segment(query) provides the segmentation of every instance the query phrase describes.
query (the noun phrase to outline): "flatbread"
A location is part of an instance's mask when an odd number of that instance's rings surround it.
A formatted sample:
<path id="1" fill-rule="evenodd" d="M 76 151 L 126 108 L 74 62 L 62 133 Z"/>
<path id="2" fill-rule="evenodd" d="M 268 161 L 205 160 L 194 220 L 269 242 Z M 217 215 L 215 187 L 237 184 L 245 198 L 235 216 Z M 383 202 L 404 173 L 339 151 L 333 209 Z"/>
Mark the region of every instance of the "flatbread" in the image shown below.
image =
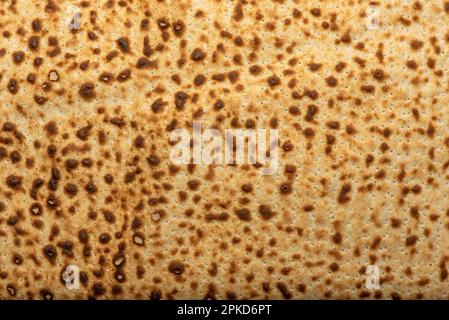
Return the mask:
<path id="1" fill-rule="evenodd" d="M 79 1 L 1 1 L 0 72 L 0 298 L 5 299 L 284 299 L 447 299 L 449 248 L 449 142 L 448 125 L 449 1 L 225 1 L 221 0 Z M 279 131 L 279 169 L 275 175 L 261 175 L 259 165 L 189 164 L 174 165 L 170 158 L 170 132 L 176 129 L 192 129 L 192 121 L 222 131 L 232 128 L 271 128 Z M 67 289 L 64 272 L 69 264 L 80 269 L 80 289 Z M 366 287 L 372 268 L 379 271 L 379 287 Z"/>

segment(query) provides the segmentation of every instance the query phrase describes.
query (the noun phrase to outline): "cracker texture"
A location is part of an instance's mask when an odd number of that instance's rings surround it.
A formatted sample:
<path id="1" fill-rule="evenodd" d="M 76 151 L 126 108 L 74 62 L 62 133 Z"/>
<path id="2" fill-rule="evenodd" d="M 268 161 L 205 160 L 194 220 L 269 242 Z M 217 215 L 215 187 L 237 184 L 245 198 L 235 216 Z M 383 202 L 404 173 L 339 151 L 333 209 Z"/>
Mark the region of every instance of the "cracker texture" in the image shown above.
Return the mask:
<path id="1" fill-rule="evenodd" d="M 449 247 L 449 135 L 448 131 L 449 1 L 310 1 L 138 0 L 60 1 L 14 0 L 0 2 L 0 299 L 297 299 L 447 299 Z M 170 160 L 169 132 L 177 128 L 190 128 L 194 120 L 209 128 L 271 128 L 279 130 L 279 171 L 274 175 L 264 177 L 254 165 L 174 165 Z M 61 276 L 68 264 L 81 268 L 80 290 L 67 290 Z M 367 266 L 376 265 L 380 271 L 380 289 L 370 290 L 365 287 Z M 79 30 L 67 27 L 79 12 Z M 377 21 L 370 22 L 370 11 L 377 12 Z"/>

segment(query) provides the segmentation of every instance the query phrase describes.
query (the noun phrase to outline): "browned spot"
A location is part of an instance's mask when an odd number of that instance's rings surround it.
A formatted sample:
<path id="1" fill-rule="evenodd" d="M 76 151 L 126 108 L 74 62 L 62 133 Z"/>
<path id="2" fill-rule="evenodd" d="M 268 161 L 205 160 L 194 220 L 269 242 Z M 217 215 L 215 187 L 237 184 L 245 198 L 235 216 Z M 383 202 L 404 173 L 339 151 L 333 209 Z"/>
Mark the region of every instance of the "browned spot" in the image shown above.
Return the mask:
<path id="1" fill-rule="evenodd" d="M 272 218 L 275 214 L 272 210 L 268 205 L 260 205 L 259 208 L 259 212 L 261 216 L 264 220 L 268 220 Z"/>
<path id="2" fill-rule="evenodd" d="M 292 298 L 292 294 L 285 283 L 281 282 L 278 282 L 276 285 L 276 286 L 281 293 L 284 299 L 290 299 Z"/>
<path id="3" fill-rule="evenodd" d="M 410 42 L 411 49 L 412 48 L 414 50 L 418 50 L 422 48 L 424 44 L 422 43 L 424 42 L 415 39 Z"/>
<path id="4" fill-rule="evenodd" d="M 292 188 L 290 183 L 282 183 L 280 186 L 279 190 L 281 194 L 286 195 L 290 194 L 292 192 Z"/>
<path id="5" fill-rule="evenodd" d="M 239 209 L 235 210 L 235 214 L 236 214 L 238 218 L 244 221 L 249 221 L 251 220 L 251 216 L 250 211 L 246 208 L 241 208 L 243 209 Z"/>
<path id="6" fill-rule="evenodd" d="M 411 235 L 407 237 L 405 242 L 406 246 L 411 246 L 415 245 L 418 240 L 418 237 L 415 235 Z"/>
<path id="7" fill-rule="evenodd" d="M 280 81 L 279 77 L 275 76 L 277 75 L 274 75 L 270 76 L 267 80 L 268 83 L 272 88 L 276 86 L 280 85 L 281 81 Z"/>
<path id="8" fill-rule="evenodd" d="M 350 200 L 349 193 L 351 192 L 351 188 L 352 189 L 350 184 L 344 184 L 341 188 L 339 192 L 338 197 L 337 199 L 339 203 L 343 204 L 349 202 Z"/>
<path id="9" fill-rule="evenodd" d="M 96 94 L 95 93 L 95 86 L 92 82 L 88 82 L 83 84 L 82 84 L 79 90 L 79 92 L 80 96 L 86 100 L 90 100 L 94 98 L 95 98 Z"/>
<path id="10" fill-rule="evenodd" d="M 168 269 L 170 272 L 176 275 L 180 275 L 185 271 L 185 267 L 183 263 L 177 260 L 176 260 L 174 261 L 173 261 L 169 264 Z"/>
<path id="11" fill-rule="evenodd" d="M 122 37 L 116 40 L 117 45 L 119 48 L 123 53 L 127 53 L 131 51 L 130 50 L 129 38 L 125 37 Z"/>
<path id="12" fill-rule="evenodd" d="M 194 61 L 201 61 L 205 59 L 206 57 L 206 53 L 199 48 L 195 48 L 191 54 L 191 59 Z"/>

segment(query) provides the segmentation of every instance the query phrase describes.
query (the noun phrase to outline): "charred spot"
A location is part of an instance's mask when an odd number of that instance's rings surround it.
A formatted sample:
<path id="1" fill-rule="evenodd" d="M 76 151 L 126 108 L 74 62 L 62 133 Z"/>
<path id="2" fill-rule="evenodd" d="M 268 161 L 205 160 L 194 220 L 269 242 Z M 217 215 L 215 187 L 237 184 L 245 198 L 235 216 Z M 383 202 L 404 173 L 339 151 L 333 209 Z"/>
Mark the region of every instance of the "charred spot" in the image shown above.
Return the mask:
<path id="1" fill-rule="evenodd" d="M 66 240 L 64 241 L 60 241 L 57 243 L 58 247 L 62 249 L 62 253 L 68 257 L 72 257 L 74 256 L 73 251 L 73 243 L 70 241 Z"/>
<path id="2" fill-rule="evenodd" d="M 292 294 L 285 283 L 281 282 L 278 282 L 276 285 L 277 289 L 279 290 L 285 300 L 286 298 L 287 300 L 292 298 Z"/>
<path id="3" fill-rule="evenodd" d="M 163 111 L 165 106 L 168 104 L 161 99 L 163 98 L 158 98 L 157 100 L 152 103 L 151 108 L 154 113 L 158 113 Z"/>
<path id="4" fill-rule="evenodd" d="M 38 32 L 42 30 L 42 23 L 40 19 L 34 19 L 31 24 L 32 28 L 34 32 Z"/>
<path id="5" fill-rule="evenodd" d="M 46 245 L 43 249 L 43 253 L 45 257 L 46 257 L 49 262 L 53 264 L 55 261 L 57 257 L 57 251 L 55 246 L 53 245 Z"/>
<path id="6" fill-rule="evenodd" d="M 59 10 L 59 8 L 55 2 L 54 0 L 47 0 L 47 2 L 45 6 L 45 11 L 49 13 L 53 13 Z"/>
<path id="7" fill-rule="evenodd" d="M 48 186 L 49 190 L 54 191 L 56 191 L 58 187 L 59 181 L 61 179 L 61 175 L 59 169 L 55 167 L 54 166 L 51 170 L 51 177 L 48 183 Z"/>
<path id="8" fill-rule="evenodd" d="M 340 128 L 340 123 L 337 121 L 328 121 L 326 124 L 328 128 L 336 130 L 339 130 Z"/>
<path id="9" fill-rule="evenodd" d="M 254 75 L 252 76 L 256 76 L 258 75 L 262 72 L 262 68 L 260 66 L 256 65 L 252 65 L 249 69 L 250 74 Z"/>
<path id="10" fill-rule="evenodd" d="M 141 69 L 149 69 L 154 68 L 156 67 L 156 63 L 155 61 L 151 61 L 148 59 L 144 57 L 140 57 L 136 63 L 136 68 Z"/>
<path id="11" fill-rule="evenodd" d="M 150 296 L 150 300 L 160 300 L 162 297 L 162 292 L 160 290 L 156 289 L 154 290 L 152 290 Z"/>
<path id="12" fill-rule="evenodd" d="M 90 100 L 96 97 L 95 89 L 95 85 L 91 82 L 87 82 L 87 83 L 82 84 L 79 90 L 79 92 L 80 96 L 86 100 Z"/>
<path id="13" fill-rule="evenodd" d="M 106 55 L 106 59 L 107 61 L 111 61 L 116 58 L 119 54 L 120 53 L 116 50 L 112 50 Z M 80 69 L 84 71 L 88 69 L 89 65 L 89 60 L 85 61 L 80 64 Z"/>
<path id="14" fill-rule="evenodd" d="M 308 64 L 309 70 L 313 72 L 317 71 L 321 69 L 322 65 L 321 63 L 317 63 L 313 62 Z"/>
<path id="15" fill-rule="evenodd" d="M 21 154 L 17 151 L 15 150 L 10 153 L 10 159 L 13 164 L 20 162 L 22 159 L 22 158 Z"/>
<path id="16" fill-rule="evenodd" d="M 170 262 L 169 266 L 168 267 L 169 272 L 170 272 L 176 275 L 180 275 L 185 272 L 185 267 L 183 263 L 177 260 Z"/>
<path id="17" fill-rule="evenodd" d="M 7 87 L 9 91 L 11 94 L 15 94 L 17 93 L 19 89 L 19 85 L 18 81 L 14 79 L 10 79 L 7 85 Z"/>
<path id="18" fill-rule="evenodd" d="M 12 262 L 16 265 L 22 265 L 23 261 L 23 259 L 19 254 L 15 254 L 12 258 Z"/>
<path id="19" fill-rule="evenodd" d="M 43 289 L 39 291 L 39 292 L 41 296 L 44 300 L 52 300 L 54 299 L 54 295 L 53 294 L 50 290 L 46 289 Z"/>
<path id="20" fill-rule="evenodd" d="M 175 36 L 180 37 L 182 36 L 185 30 L 185 25 L 182 21 L 178 20 L 174 22 L 173 21 L 172 27 L 173 31 L 175 35 Z"/>
<path id="21" fill-rule="evenodd" d="M 338 72 L 340 72 L 344 70 L 347 65 L 345 62 L 339 62 L 335 67 L 335 71 Z"/>
<path id="22" fill-rule="evenodd" d="M 236 209 L 235 212 L 236 216 L 241 220 L 245 221 L 249 221 L 251 220 L 251 216 L 250 211 L 246 208 Z"/>
<path id="23" fill-rule="evenodd" d="M 307 112 L 304 118 L 305 120 L 309 122 L 313 121 L 315 116 L 319 111 L 318 107 L 315 105 L 308 105 L 307 110 Z"/>
<path id="24" fill-rule="evenodd" d="M 191 56 L 191 60 L 196 61 L 201 61 L 205 59 L 206 57 L 206 53 L 199 48 L 195 48 L 192 52 L 190 58 Z"/>
<path id="25" fill-rule="evenodd" d="M 351 188 L 352 189 L 350 184 L 344 184 L 341 188 L 339 192 L 338 197 L 337 199 L 340 204 L 342 204 L 346 203 L 350 201 L 349 193 L 351 192 Z"/>
<path id="26" fill-rule="evenodd" d="M 219 99 L 214 103 L 214 107 L 213 105 L 215 111 L 218 111 L 223 109 L 225 105 L 224 101 L 220 99 Z"/>
<path id="27" fill-rule="evenodd" d="M 170 27 L 170 23 L 168 22 L 166 18 L 159 18 L 157 21 L 158 26 L 160 29 L 161 30 L 165 30 L 169 28 Z"/>
<path id="28" fill-rule="evenodd" d="M 124 182 L 127 184 L 133 182 L 135 180 L 136 176 L 136 172 L 132 171 L 134 172 L 129 172 L 125 174 Z"/>
<path id="29" fill-rule="evenodd" d="M 400 219 L 396 218 L 391 218 L 391 220 L 390 220 L 392 228 L 399 228 L 401 226 L 402 222 Z"/>
<path id="30" fill-rule="evenodd" d="M 128 80 L 131 76 L 131 71 L 130 69 L 127 69 L 123 70 L 118 74 L 117 79 L 120 82 L 124 82 Z"/>
<path id="31" fill-rule="evenodd" d="M 406 63 L 406 65 L 409 69 L 416 70 L 418 67 L 417 63 L 413 60 L 408 60 Z"/>
<path id="32" fill-rule="evenodd" d="M 290 194 L 292 191 L 292 187 L 290 183 L 285 182 L 280 185 L 279 190 L 281 194 L 286 195 Z"/>
<path id="33" fill-rule="evenodd" d="M 336 263 L 334 262 L 329 265 L 329 269 L 333 272 L 335 272 L 339 270 L 339 265 Z"/>
<path id="34" fill-rule="evenodd" d="M 345 44 L 350 44 L 352 40 L 351 35 L 350 36 L 349 32 L 344 33 L 340 38 L 340 41 Z"/>
<path id="35" fill-rule="evenodd" d="M 233 10 L 233 14 L 232 18 L 237 22 L 242 20 L 244 16 L 243 9 L 243 7 L 241 1 L 239 1 L 235 6 Z"/>
<path id="36" fill-rule="evenodd" d="M 415 219 L 419 219 L 419 211 L 418 207 L 414 206 L 415 207 L 411 207 L 410 210 L 410 215 Z"/>
<path id="37" fill-rule="evenodd" d="M 42 105 L 49 99 L 43 96 L 38 95 L 34 95 L 34 100 L 37 104 Z"/>
<path id="38" fill-rule="evenodd" d="M 22 63 L 23 62 L 25 57 L 25 53 L 22 51 L 16 51 L 12 53 L 13 62 L 18 65 Z"/>
<path id="39" fill-rule="evenodd" d="M 39 49 L 40 40 L 41 39 L 37 36 L 34 35 L 30 37 L 28 41 L 28 46 L 31 50 L 36 51 Z"/>
<path id="40" fill-rule="evenodd" d="M 120 50 L 124 53 L 129 53 L 130 51 L 130 47 L 129 38 L 127 37 L 122 37 L 118 39 L 117 38 L 116 43 L 117 45 Z"/>
<path id="41" fill-rule="evenodd" d="M 86 229 L 82 229 L 80 230 L 79 230 L 78 234 L 78 238 L 80 242 L 84 244 L 88 243 L 89 239 L 89 237 L 88 233 Z"/>
<path id="42" fill-rule="evenodd" d="M 259 213 L 264 220 L 268 220 L 272 218 L 275 214 L 272 210 L 268 205 L 260 205 L 258 209 Z"/>
<path id="43" fill-rule="evenodd" d="M 372 242 L 371 241 L 370 249 L 372 250 L 376 250 L 379 246 L 381 242 L 382 238 L 380 236 L 376 236 Z"/>
<path id="44" fill-rule="evenodd" d="M 104 177 L 104 181 L 108 184 L 112 184 L 114 181 L 114 177 L 110 174 L 106 174 Z"/>
<path id="45" fill-rule="evenodd" d="M 30 206 L 29 210 L 31 214 L 31 215 L 36 216 L 41 216 L 43 212 L 43 208 L 38 202 L 34 203 Z"/>
<path id="46" fill-rule="evenodd" d="M 288 110 L 291 115 L 294 116 L 298 115 L 300 112 L 298 107 L 296 106 L 290 106 Z"/>
<path id="47" fill-rule="evenodd" d="M 245 185 L 244 183 L 241 187 L 242 191 L 246 193 L 248 193 L 252 192 L 253 188 L 251 184 L 247 183 Z"/>
<path id="48" fill-rule="evenodd" d="M 75 170 L 79 165 L 79 161 L 75 159 L 67 159 L 65 163 L 66 170 L 69 171 Z"/>
<path id="49" fill-rule="evenodd" d="M 93 194 L 95 194 L 96 193 L 98 189 L 94 183 L 92 182 L 88 182 L 85 187 L 85 189 L 88 193 Z"/>
<path id="50" fill-rule="evenodd" d="M 320 17 L 321 15 L 321 10 L 318 8 L 312 8 L 314 9 L 310 9 L 312 10 L 310 11 L 312 15 L 316 17 Z"/>
<path id="51" fill-rule="evenodd" d="M 406 246 L 414 246 L 418 240 L 418 237 L 415 235 L 411 235 L 407 237 L 405 243 Z"/>
<path id="52" fill-rule="evenodd" d="M 84 127 L 83 127 L 76 132 L 76 136 L 81 140 L 86 142 L 90 135 L 90 130 L 92 129 L 92 125 L 88 125 Z"/>
<path id="53" fill-rule="evenodd" d="M 141 148 L 145 147 L 145 140 L 143 136 L 142 135 L 138 135 L 134 140 L 134 145 L 135 147 L 140 149 Z"/>
<path id="54" fill-rule="evenodd" d="M 35 73 L 30 73 L 28 74 L 26 79 L 28 83 L 33 84 L 36 82 L 36 78 L 37 78 Z"/>
<path id="55" fill-rule="evenodd" d="M 292 151 L 294 146 L 293 145 L 290 141 L 286 141 L 282 146 L 282 147 L 285 152 L 289 152 Z"/>
<path id="56" fill-rule="evenodd" d="M 81 163 L 83 167 L 89 168 L 92 167 L 93 163 L 93 161 L 89 158 L 84 158 L 86 159 L 82 159 Z"/>
<path id="57" fill-rule="evenodd" d="M 206 76 L 205 76 L 202 74 L 197 74 L 199 75 L 195 76 L 194 81 L 194 85 L 197 86 L 201 86 L 205 84 L 207 80 Z"/>
<path id="58" fill-rule="evenodd" d="M 211 78 L 213 80 L 218 82 L 222 82 L 225 81 L 226 77 L 225 74 L 221 73 L 217 74 L 213 74 Z"/>
<path id="59" fill-rule="evenodd" d="M 77 195 L 78 191 L 78 187 L 75 184 L 71 183 L 67 183 L 64 187 L 64 191 L 69 197 L 73 197 Z"/>
<path id="60" fill-rule="evenodd" d="M 54 158 L 55 157 L 57 153 L 57 149 L 55 145 L 51 144 L 53 145 L 49 145 L 47 149 L 47 153 L 50 158 Z"/>
<path id="61" fill-rule="evenodd" d="M 149 166 L 155 167 L 153 166 L 158 166 L 160 162 L 160 159 L 155 155 L 149 155 L 151 156 L 147 157 L 147 162 L 151 165 Z"/>
<path id="62" fill-rule="evenodd" d="M 101 244 L 105 244 L 109 243 L 109 242 L 111 239 L 111 237 L 109 233 L 102 233 L 99 237 L 99 241 Z"/>
<path id="63" fill-rule="evenodd" d="M 337 79 L 335 77 L 331 76 L 330 76 L 325 79 L 325 80 L 328 86 L 331 87 L 336 87 L 338 83 Z"/>
<path id="64" fill-rule="evenodd" d="M 194 191 L 198 190 L 198 189 L 200 185 L 200 181 L 198 180 L 189 180 L 187 183 L 187 185 L 189 189 Z"/>
<path id="65" fill-rule="evenodd" d="M 281 80 L 275 75 L 271 75 L 273 76 L 268 77 L 267 81 L 270 87 L 272 87 L 272 88 L 281 84 Z"/>
<path id="66" fill-rule="evenodd" d="M 381 69 L 376 69 L 372 71 L 373 78 L 380 82 L 384 80 L 385 78 L 385 74 L 383 70 Z"/>
<path id="67" fill-rule="evenodd" d="M 14 175 L 11 175 L 7 177 L 6 182 L 7 186 L 12 189 L 18 189 L 22 184 L 22 177 Z"/>
<path id="68" fill-rule="evenodd" d="M 189 97 L 187 93 L 182 91 L 179 91 L 175 93 L 175 105 L 177 110 L 184 110 L 186 102 Z"/>
<path id="69" fill-rule="evenodd" d="M 362 85 L 360 88 L 361 91 L 367 93 L 374 93 L 375 91 L 375 87 L 372 85 Z"/>
<path id="70" fill-rule="evenodd" d="M 125 120 L 121 119 L 123 118 L 115 117 L 113 117 L 108 121 L 112 124 L 120 128 L 124 127 L 126 124 Z"/>
<path id="71" fill-rule="evenodd" d="M 106 289 L 103 285 L 102 283 L 94 283 L 92 287 L 93 292 L 95 296 L 100 296 L 106 293 Z"/>
<path id="72" fill-rule="evenodd" d="M 315 135 L 315 131 L 311 128 L 305 128 L 303 131 L 304 136 L 309 139 L 313 138 Z"/>
<path id="73" fill-rule="evenodd" d="M 342 243 L 342 236 L 340 232 L 336 232 L 332 237 L 332 241 L 336 244 L 338 245 Z"/>
<path id="74" fill-rule="evenodd" d="M 424 44 L 423 42 L 415 39 L 410 42 L 410 47 L 414 50 L 418 50 L 422 48 Z"/>
<path id="75" fill-rule="evenodd" d="M 384 142 L 383 141 L 379 147 L 380 150 L 384 153 L 390 149 L 387 143 Z"/>
<path id="76" fill-rule="evenodd" d="M 205 219 L 207 222 L 216 221 L 227 221 L 229 218 L 229 214 L 223 212 L 219 214 L 212 214 L 214 213 L 207 214 L 205 215 Z"/>
<path id="77" fill-rule="evenodd" d="M 47 132 L 48 135 L 57 135 L 58 133 L 58 129 L 57 125 L 55 121 L 50 121 L 44 127 Z"/>

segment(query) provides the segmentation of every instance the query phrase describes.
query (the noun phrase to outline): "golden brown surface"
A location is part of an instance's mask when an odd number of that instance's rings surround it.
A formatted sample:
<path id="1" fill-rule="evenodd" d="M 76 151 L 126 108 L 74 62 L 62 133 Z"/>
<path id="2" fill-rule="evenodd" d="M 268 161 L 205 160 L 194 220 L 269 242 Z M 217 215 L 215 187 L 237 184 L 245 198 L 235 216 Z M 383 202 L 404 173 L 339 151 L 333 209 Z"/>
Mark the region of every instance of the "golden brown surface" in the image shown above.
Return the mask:
<path id="1" fill-rule="evenodd" d="M 1 0 L 0 7 L 0 297 L 4 299 L 81 298 L 173 299 L 190 298 L 269 298 L 273 299 L 348 298 L 448 298 L 449 222 L 449 101 L 448 96 L 449 4 L 442 1 L 383 1 L 373 4 L 380 14 L 380 25 L 374 29 L 366 27 L 368 1 L 226 1 L 222 0 L 74 1 Z M 175 166 L 169 160 L 169 130 L 191 127 L 193 118 L 205 126 L 223 129 L 237 127 L 278 128 L 280 137 L 280 168 L 276 175 L 263 177 L 253 165 Z M 60 274 L 69 263 L 81 267 L 81 289 L 67 290 Z M 382 273 L 380 290 L 365 289 L 365 267 L 376 264 Z M 72 32 L 66 25 L 75 12 L 81 12 L 80 29 Z M 251 215 L 244 221 L 236 214 L 246 208 Z M 283 195 L 279 187 L 288 182 L 292 192 Z M 260 205 L 268 206 L 272 214 L 260 214 Z M 209 219 L 225 212 L 222 220 Z M 217 109 L 217 100 L 225 105 Z"/>

